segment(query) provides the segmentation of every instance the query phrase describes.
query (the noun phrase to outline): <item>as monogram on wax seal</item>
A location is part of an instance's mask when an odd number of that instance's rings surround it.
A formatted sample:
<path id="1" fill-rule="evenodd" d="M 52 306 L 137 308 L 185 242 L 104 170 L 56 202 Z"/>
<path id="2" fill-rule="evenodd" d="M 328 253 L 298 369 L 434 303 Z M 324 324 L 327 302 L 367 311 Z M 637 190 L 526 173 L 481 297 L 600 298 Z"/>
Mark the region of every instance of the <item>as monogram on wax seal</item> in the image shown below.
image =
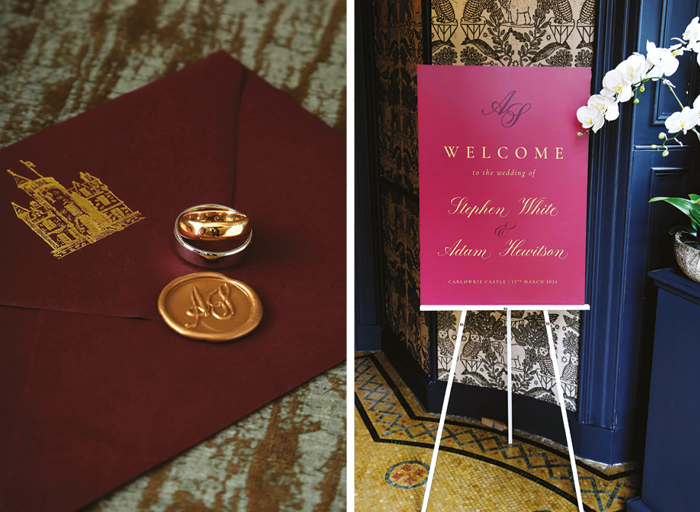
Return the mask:
<path id="1" fill-rule="evenodd" d="M 158 300 L 158 310 L 168 326 L 183 336 L 209 342 L 224 342 L 239 338 L 253 331 L 261 323 L 263 313 L 261 301 L 255 291 L 248 285 L 215 272 L 201 272 L 180 277 L 169 283 L 162 291 Z"/>

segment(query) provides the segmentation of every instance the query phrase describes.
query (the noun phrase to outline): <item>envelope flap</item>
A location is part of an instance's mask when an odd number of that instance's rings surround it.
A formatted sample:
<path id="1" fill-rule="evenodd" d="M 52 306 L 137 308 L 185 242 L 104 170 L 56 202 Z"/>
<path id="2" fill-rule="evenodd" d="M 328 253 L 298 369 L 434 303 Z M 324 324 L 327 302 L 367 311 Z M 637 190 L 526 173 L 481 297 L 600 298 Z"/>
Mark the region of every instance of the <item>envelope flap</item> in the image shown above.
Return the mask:
<path id="1" fill-rule="evenodd" d="M 5 273 L 0 280 L 0 303 L 58 311 L 0 307 L 0 372 L 8 383 L 0 388 L 0 456 L 7 471 L 0 470 L 0 509 L 14 512 L 73 511 L 219 430 L 342 360 L 345 355 L 345 143 L 342 136 L 276 89 L 225 55 L 217 55 L 150 86 L 105 105 L 96 120 L 89 113 L 0 152 L 0 161 L 26 180 L 2 172 L 10 186 L 0 186 L 0 219 L 8 229 L 0 257 Z M 170 279 L 199 270 L 181 261 L 171 246 L 174 219 L 185 207 L 208 202 L 231 204 L 250 216 L 256 234 L 246 262 L 222 272 L 251 286 L 258 294 L 265 312 L 258 328 L 232 343 L 208 344 L 182 338 L 161 321 L 135 320 L 116 316 L 156 317 L 157 295 Z M 77 202 L 80 211 L 92 209 L 81 200 L 100 196 L 81 193 L 84 187 L 101 187 L 89 177 L 95 177 L 141 219 L 60 258 L 53 257 L 51 247 L 14 213 L 12 202 L 28 209 L 31 200 L 21 186 L 50 177 L 57 183 L 36 183 L 31 191 L 48 190 Z M 35 163 L 41 178 L 18 160 Z"/>
<path id="2" fill-rule="evenodd" d="M 161 288 L 174 277 L 193 271 L 192 267 L 173 256 L 172 234 L 175 217 L 185 208 L 200 203 L 232 204 L 234 193 L 238 120 L 245 74 L 251 73 L 222 51 L 191 66 L 37 134 L 0 151 L 0 221 L 3 227 L 4 243 L 0 244 L 0 267 L 6 271 L 0 282 L 0 305 L 127 317 L 158 318 L 156 302 Z"/>

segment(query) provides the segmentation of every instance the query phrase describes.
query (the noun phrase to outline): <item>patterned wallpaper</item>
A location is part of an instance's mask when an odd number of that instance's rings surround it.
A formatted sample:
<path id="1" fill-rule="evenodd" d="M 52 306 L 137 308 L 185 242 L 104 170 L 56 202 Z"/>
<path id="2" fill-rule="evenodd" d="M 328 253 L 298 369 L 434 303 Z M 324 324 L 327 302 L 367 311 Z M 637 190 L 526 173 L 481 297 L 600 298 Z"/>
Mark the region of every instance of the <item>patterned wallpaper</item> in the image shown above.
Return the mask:
<path id="1" fill-rule="evenodd" d="M 385 309 L 388 326 L 396 333 L 425 372 L 429 373 L 428 317 L 419 311 L 420 278 L 418 224 L 417 90 L 416 65 L 422 62 L 421 0 L 376 0 L 373 4 L 375 60 L 378 80 L 376 87 L 378 106 L 379 140 L 383 234 Z M 432 61 L 434 65 L 591 66 L 595 16 L 593 0 L 432 0 Z M 505 317 L 497 312 L 473 312 L 468 315 L 469 326 L 463 339 L 465 344 L 457 366 L 457 380 L 466 384 L 505 389 Z M 513 352 L 514 388 L 516 392 L 555 403 L 553 370 L 546 351 L 547 341 L 541 312 L 513 312 Z M 550 313 L 568 409 L 576 410 L 580 321 L 579 312 Z M 440 312 L 438 316 L 438 378 L 446 380 L 455 339 L 458 312 Z"/>
<path id="2" fill-rule="evenodd" d="M 422 46 L 421 0 L 377 0 L 374 4 L 374 41 L 375 61 L 379 83 L 376 88 L 378 105 L 381 174 L 397 186 L 412 194 L 418 194 L 417 77 L 417 64 L 422 63 L 423 45 Z"/>
<path id="3" fill-rule="evenodd" d="M 505 390 L 507 385 L 506 342 L 506 314 L 499 312 L 480 311 L 468 313 L 462 341 L 462 349 L 458 359 L 455 380 L 460 383 Z M 512 329 L 512 360 L 513 392 L 547 401 L 556 404 L 553 388 L 555 384 L 554 370 L 550 357 L 543 315 L 541 311 L 513 311 L 511 315 Z M 550 312 L 550 319 L 559 362 L 566 407 L 572 411 L 576 410 L 579 350 L 580 318 L 578 311 Z M 441 312 L 438 316 L 438 372 L 440 380 L 447 380 L 456 338 L 459 312 Z"/>
<path id="4" fill-rule="evenodd" d="M 591 67 L 595 16 L 595 0 L 432 0 L 432 62 L 436 65 L 469 65 L 579 67 Z M 464 347 L 458 361 L 456 379 L 462 383 L 506 390 L 505 335 L 505 315 L 497 312 L 470 312 L 463 338 Z M 546 331 L 541 311 L 512 312 L 513 353 L 513 390 L 518 393 L 555 403 L 553 366 L 548 354 Z M 567 409 L 576 410 L 579 353 L 580 315 L 577 311 L 550 314 Z M 438 364 L 439 378 L 446 381 L 457 332 L 458 312 L 439 312 L 438 317 Z"/>
<path id="5" fill-rule="evenodd" d="M 590 0 L 433 0 L 432 49 L 432 63 L 439 65 L 473 65 L 587 67 L 592 66 L 592 47 L 595 17 L 595 1 Z"/>
<path id="6" fill-rule="evenodd" d="M 388 325 L 404 344 L 426 374 L 429 372 L 429 352 L 428 325 L 426 315 L 419 311 L 419 267 L 417 119 L 417 64 L 422 62 L 423 47 L 422 43 L 421 0 L 378 0 L 373 3 L 375 61 L 378 82 L 375 87 L 378 105 L 379 141 L 379 154 L 382 179 L 380 186 L 383 230 L 385 312 Z"/>
<path id="7" fill-rule="evenodd" d="M 429 340 L 428 323 L 425 313 L 420 312 L 419 279 L 419 242 L 418 203 L 395 190 L 389 189 L 383 194 L 382 203 L 385 267 L 385 299 L 387 318 L 395 333 L 399 334 L 412 356 L 421 366 L 425 373 L 429 374 Z"/>

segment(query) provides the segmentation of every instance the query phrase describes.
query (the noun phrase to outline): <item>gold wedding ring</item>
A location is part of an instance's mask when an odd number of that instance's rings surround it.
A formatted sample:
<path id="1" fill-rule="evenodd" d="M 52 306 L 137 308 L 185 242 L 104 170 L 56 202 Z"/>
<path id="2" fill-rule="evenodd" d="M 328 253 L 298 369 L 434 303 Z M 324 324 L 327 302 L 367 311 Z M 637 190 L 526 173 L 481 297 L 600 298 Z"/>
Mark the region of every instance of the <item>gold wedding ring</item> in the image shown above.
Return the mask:
<path id="1" fill-rule="evenodd" d="M 204 204 L 189 208 L 182 212 L 175 221 L 174 232 L 177 253 L 184 259 L 197 266 L 211 268 L 221 268 L 233 265 L 241 261 L 252 240 L 253 232 L 249 218 L 244 214 L 232 208 L 216 204 Z"/>
<path id="2" fill-rule="evenodd" d="M 218 241 L 223 240 L 243 240 L 247 239 L 251 231 L 249 219 L 246 215 L 234 209 L 216 205 L 201 205 L 187 210 L 178 217 L 178 228 L 182 237 L 192 240 Z"/>

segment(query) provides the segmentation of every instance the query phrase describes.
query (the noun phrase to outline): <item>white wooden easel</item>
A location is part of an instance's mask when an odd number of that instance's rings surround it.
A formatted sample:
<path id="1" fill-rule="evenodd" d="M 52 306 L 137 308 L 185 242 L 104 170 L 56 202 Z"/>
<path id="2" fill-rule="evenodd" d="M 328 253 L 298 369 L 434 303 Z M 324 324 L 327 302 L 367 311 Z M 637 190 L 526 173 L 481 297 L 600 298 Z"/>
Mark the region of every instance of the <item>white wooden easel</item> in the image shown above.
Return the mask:
<path id="1" fill-rule="evenodd" d="M 448 380 L 433 451 L 421 512 L 427 512 L 428 503 L 438 455 L 439 449 L 456 368 L 456 364 L 463 334 L 467 311 L 480 310 L 504 310 L 506 314 L 507 332 L 507 384 L 508 416 L 508 445 L 513 443 L 512 398 L 511 322 L 511 310 L 543 310 L 549 345 L 549 351 L 555 374 L 557 399 L 559 403 L 564 427 L 579 512 L 584 512 L 580 486 L 568 419 L 565 406 L 559 370 L 558 360 L 552 334 L 549 313 L 549 309 L 562 310 L 589 310 L 589 305 L 577 306 L 566 306 L 508 306 L 501 308 L 490 306 L 470 306 L 466 309 L 462 307 L 440 306 L 440 310 L 462 310 Z M 437 308 L 430 306 L 421 306 L 421 310 L 438 310 Z"/>

